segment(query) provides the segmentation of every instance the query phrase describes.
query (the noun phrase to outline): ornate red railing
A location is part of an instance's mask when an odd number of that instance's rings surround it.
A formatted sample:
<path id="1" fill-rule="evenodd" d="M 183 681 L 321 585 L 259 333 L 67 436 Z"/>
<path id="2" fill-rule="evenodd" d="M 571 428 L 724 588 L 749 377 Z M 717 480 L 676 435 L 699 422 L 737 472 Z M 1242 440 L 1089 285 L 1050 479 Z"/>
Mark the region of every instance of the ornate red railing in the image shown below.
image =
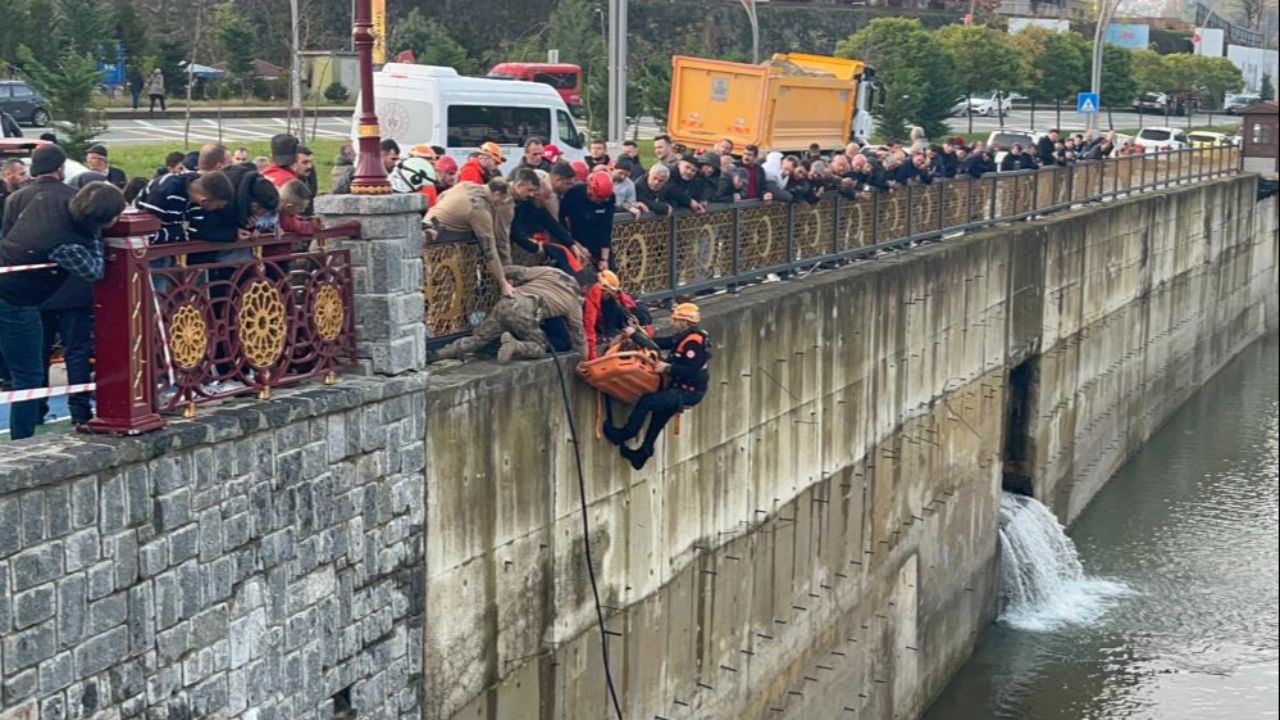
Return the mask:
<path id="1" fill-rule="evenodd" d="M 153 216 L 129 212 L 106 235 L 107 274 L 95 287 L 95 320 L 97 411 L 89 426 L 92 431 L 135 434 L 163 426 L 161 413 L 179 411 L 191 417 L 200 403 L 254 393 L 267 400 L 272 388 L 316 378 L 332 383 L 337 372 L 354 364 L 355 332 L 352 272 L 349 251 L 328 248 L 330 238 L 359 235 L 358 224 L 325 229 L 313 237 L 270 234 L 232 245 L 193 242 L 151 246 L 146 239 L 159 227 Z"/>

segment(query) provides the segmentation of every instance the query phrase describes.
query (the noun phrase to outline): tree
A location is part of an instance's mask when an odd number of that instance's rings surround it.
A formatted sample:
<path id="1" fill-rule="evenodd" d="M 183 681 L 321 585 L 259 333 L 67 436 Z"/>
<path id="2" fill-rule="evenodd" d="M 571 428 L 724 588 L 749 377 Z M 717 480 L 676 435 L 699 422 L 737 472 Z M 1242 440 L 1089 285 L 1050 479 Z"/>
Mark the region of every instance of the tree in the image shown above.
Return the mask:
<path id="1" fill-rule="evenodd" d="M 233 0 L 228 0 L 217 8 L 216 13 L 217 34 L 225 59 L 227 71 L 240 85 L 242 96 L 247 95 L 248 89 L 254 80 L 254 44 L 255 34 L 251 25 L 237 10 Z"/>
<path id="2" fill-rule="evenodd" d="M 1210 108 L 1219 109 L 1223 106 L 1225 92 L 1238 92 L 1244 88 L 1244 78 L 1240 69 L 1228 58 L 1193 54 L 1192 67 L 1194 78 L 1193 83 L 1197 92 L 1201 93 L 1208 102 Z"/>
<path id="3" fill-rule="evenodd" d="M 453 67 L 461 74 L 473 74 L 478 68 L 465 49 L 447 33 L 443 26 L 435 20 L 425 18 L 418 8 L 414 8 L 407 15 L 394 25 L 388 40 L 388 51 L 393 54 L 408 50 L 412 50 L 419 64 Z"/>
<path id="4" fill-rule="evenodd" d="M 919 124 L 930 137 L 939 137 L 949 132 L 948 119 L 957 94 L 951 57 L 931 34 L 923 28 L 919 20 L 902 18 L 876 18 L 856 33 L 836 44 L 837 56 L 859 58 L 876 69 L 878 78 L 888 89 L 886 101 L 878 114 L 878 135 L 892 139 L 905 138 L 912 123 Z"/>
<path id="5" fill-rule="evenodd" d="M 1275 98 L 1275 88 L 1272 76 L 1268 73 L 1263 73 L 1259 94 L 1260 100 L 1271 100 Z"/>
<path id="6" fill-rule="evenodd" d="M 96 60 L 106 58 L 115 59 L 114 43 L 107 40 L 115 35 L 112 31 L 114 26 L 113 9 L 105 0 L 57 0 L 57 18 L 65 41 L 62 50 L 80 54 L 89 54 Z"/>
<path id="7" fill-rule="evenodd" d="M 1166 56 L 1151 50 L 1141 49 L 1132 52 L 1131 62 L 1133 75 L 1139 93 L 1163 92 L 1168 89 L 1167 84 L 1168 68 L 1165 61 Z"/>
<path id="8" fill-rule="evenodd" d="M 1101 103 L 1109 109 L 1128 106 L 1138 94 L 1139 90 L 1133 67 L 1133 54 L 1129 49 L 1108 43 L 1103 49 L 1102 66 Z"/>
<path id="9" fill-rule="evenodd" d="M 1028 28 L 1018 33 L 1014 45 L 1020 53 L 1028 81 L 1026 87 L 1030 96 L 1035 100 L 1055 103 L 1057 107 L 1058 124 L 1061 123 L 1061 105 L 1063 101 L 1073 97 L 1079 92 L 1087 88 L 1091 51 L 1090 43 L 1080 34 L 1073 32 L 1049 32 L 1039 28 Z"/>
<path id="10" fill-rule="evenodd" d="M 940 45 L 950 54 L 954 70 L 954 82 L 967 99 L 975 94 L 991 91 L 1007 92 L 1018 87 L 1022 81 L 1017 55 L 1009 41 L 1007 34 L 984 25 L 952 25 L 944 27 L 935 34 Z M 969 128 L 972 133 L 972 114 L 969 112 Z M 1003 113 L 1003 103 L 996 106 Z"/>
<path id="11" fill-rule="evenodd" d="M 125 61 L 129 64 L 140 65 L 143 57 L 147 54 L 149 47 L 149 40 L 147 29 L 135 8 L 132 0 L 116 0 L 113 10 L 114 30 L 114 35 L 119 41 Z"/>
<path id="12" fill-rule="evenodd" d="M 95 137 L 106 129 L 101 112 L 92 106 L 93 94 L 101 80 L 97 60 L 90 54 L 78 54 L 68 50 L 56 65 L 48 67 L 41 63 L 24 44 L 16 50 L 23 71 L 29 78 L 32 85 L 49 100 L 51 113 L 65 126 L 66 136 L 60 143 L 71 157 L 80 160 Z"/>

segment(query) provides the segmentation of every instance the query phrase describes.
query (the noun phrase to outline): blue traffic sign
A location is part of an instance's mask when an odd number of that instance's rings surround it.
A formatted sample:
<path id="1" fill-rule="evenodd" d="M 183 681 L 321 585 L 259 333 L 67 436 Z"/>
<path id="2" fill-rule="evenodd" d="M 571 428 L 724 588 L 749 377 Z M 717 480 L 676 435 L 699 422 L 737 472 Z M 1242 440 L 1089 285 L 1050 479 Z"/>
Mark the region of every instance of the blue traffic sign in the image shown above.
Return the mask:
<path id="1" fill-rule="evenodd" d="M 1093 114 L 1098 112 L 1100 103 L 1098 93 L 1088 92 L 1079 92 L 1077 98 L 1077 105 L 1076 112 L 1086 114 Z"/>

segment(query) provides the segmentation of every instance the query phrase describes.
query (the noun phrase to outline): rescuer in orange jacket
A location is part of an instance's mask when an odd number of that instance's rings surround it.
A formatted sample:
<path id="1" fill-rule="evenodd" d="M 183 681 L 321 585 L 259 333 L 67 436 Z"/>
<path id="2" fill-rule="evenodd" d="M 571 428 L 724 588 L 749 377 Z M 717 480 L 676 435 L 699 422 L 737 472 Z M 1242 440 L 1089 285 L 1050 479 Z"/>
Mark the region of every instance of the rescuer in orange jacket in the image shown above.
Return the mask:
<path id="1" fill-rule="evenodd" d="M 681 303 L 672 310 L 671 318 L 676 330 L 674 334 L 650 339 L 642 332 L 638 332 L 630 325 L 625 332 L 632 340 L 644 345 L 669 351 L 666 361 L 658 364 L 657 370 L 666 376 L 663 389 L 640 397 L 625 426 L 617 429 L 606 422 L 603 433 L 610 441 L 620 446 L 620 453 L 639 471 L 653 455 L 655 441 L 667 423 L 685 408 L 696 406 L 707 392 L 709 376 L 706 366 L 711 357 L 709 336 L 698 325 L 700 318 L 700 309 L 694 303 Z M 649 421 L 642 443 L 636 450 L 626 444 L 639 433 L 647 417 Z"/>

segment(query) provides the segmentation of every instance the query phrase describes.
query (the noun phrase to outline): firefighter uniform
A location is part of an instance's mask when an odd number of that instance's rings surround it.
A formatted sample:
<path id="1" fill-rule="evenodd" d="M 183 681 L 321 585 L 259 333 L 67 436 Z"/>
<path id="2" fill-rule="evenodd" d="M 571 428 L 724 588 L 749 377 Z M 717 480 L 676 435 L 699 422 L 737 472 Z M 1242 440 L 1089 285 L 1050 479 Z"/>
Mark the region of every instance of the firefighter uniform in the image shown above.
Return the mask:
<path id="1" fill-rule="evenodd" d="M 696 406 L 704 396 L 708 388 L 709 376 L 706 366 L 711 356 L 710 342 L 707 333 L 696 325 L 697 317 L 696 305 L 680 305 L 673 314 L 674 318 L 684 307 L 693 307 L 692 323 L 678 333 L 649 340 L 640 332 L 634 333 L 631 338 L 643 344 L 651 342 L 657 348 L 669 351 L 667 361 L 670 366 L 667 381 L 662 390 L 642 396 L 636 404 L 626 425 L 621 428 L 606 425 L 603 432 L 609 440 L 619 445 L 623 456 L 628 459 L 635 469 L 641 469 L 653 454 L 655 441 L 668 422 L 685 408 Z M 625 444 L 639 433 L 647 417 L 649 424 L 640 447 L 633 450 Z"/>

